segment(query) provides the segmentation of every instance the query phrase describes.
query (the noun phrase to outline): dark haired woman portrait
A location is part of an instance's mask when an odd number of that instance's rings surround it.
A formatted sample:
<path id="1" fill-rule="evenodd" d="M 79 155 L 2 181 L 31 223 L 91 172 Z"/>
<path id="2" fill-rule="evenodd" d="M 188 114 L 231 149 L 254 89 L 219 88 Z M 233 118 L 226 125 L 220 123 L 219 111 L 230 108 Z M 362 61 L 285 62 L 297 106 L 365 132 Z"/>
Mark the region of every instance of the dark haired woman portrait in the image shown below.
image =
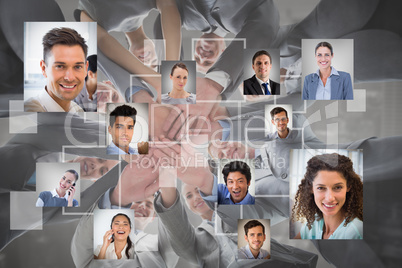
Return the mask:
<path id="1" fill-rule="evenodd" d="M 162 104 L 196 104 L 196 95 L 188 92 L 184 89 L 187 83 L 189 77 L 189 73 L 187 68 L 184 63 L 179 62 L 174 65 L 171 70 L 170 77 L 172 81 L 172 90 L 166 94 L 162 94 L 161 101 Z"/>
<path id="2" fill-rule="evenodd" d="M 36 207 L 78 207 L 78 201 L 74 198 L 75 190 L 75 186 L 79 176 L 75 170 L 71 169 L 66 171 L 59 181 L 59 185 L 54 190 L 50 191 L 44 191 L 40 193 L 36 203 Z"/>
<path id="3" fill-rule="evenodd" d="M 112 218 L 111 225 L 111 229 L 106 232 L 103 238 L 103 244 L 98 246 L 95 250 L 94 255 L 94 259 L 132 259 L 134 256 L 134 249 L 133 244 L 129 236 L 131 231 L 131 220 L 127 215 L 122 213 L 118 213 Z"/>
<path id="4" fill-rule="evenodd" d="M 334 153 L 315 156 L 308 161 L 306 173 L 299 186 L 295 198 L 295 202 L 292 212 L 293 221 L 306 221 L 295 238 L 298 239 L 362 239 L 363 233 L 363 184 L 360 178 L 353 170 L 353 163 L 348 157 Z"/>
<path id="5" fill-rule="evenodd" d="M 336 70 L 331 64 L 331 62 L 334 56 L 334 51 L 332 45 L 327 42 L 320 42 L 315 48 L 315 56 L 319 69 L 314 73 L 310 74 L 305 77 L 303 88 L 303 100 L 353 100 L 353 91 L 351 77 L 349 73 Z"/>

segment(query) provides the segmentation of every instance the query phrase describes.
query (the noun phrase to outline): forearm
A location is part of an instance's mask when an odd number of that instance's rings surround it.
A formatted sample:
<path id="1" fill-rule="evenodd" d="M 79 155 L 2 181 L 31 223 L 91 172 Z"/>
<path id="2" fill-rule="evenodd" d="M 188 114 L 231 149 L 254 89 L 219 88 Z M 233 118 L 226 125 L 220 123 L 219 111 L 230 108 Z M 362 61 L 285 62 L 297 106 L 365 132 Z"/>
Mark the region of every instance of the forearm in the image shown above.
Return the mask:
<path id="1" fill-rule="evenodd" d="M 97 40 L 99 49 L 110 59 L 128 71 L 129 73 L 139 75 L 146 75 L 141 78 L 151 85 L 160 93 L 161 83 L 159 74 L 143 64 L 141 61 L 125 48 L 114 38 L 104 29 L 101 26 L 97 25 Z M 81 21 L 93 21 L 85 12 L 81 12 Z"/>
<path id="2" fill-rule="evenodd" d="M 176 189 L 175 187 L 164 187 L 160 189 L 160 193 L 162 204 L 165 208 L 170 208 L 175 202 L 177 198 Z"/>
<path id="3" fill-rule="evenodd" d="M 166 60 L 180 60 L 181 38 L 181 19 L 175 1 L 157 1 L 157 5 L 161 15 L 161 20 L 163 36 L 165 40 L 166 44 Z"/>

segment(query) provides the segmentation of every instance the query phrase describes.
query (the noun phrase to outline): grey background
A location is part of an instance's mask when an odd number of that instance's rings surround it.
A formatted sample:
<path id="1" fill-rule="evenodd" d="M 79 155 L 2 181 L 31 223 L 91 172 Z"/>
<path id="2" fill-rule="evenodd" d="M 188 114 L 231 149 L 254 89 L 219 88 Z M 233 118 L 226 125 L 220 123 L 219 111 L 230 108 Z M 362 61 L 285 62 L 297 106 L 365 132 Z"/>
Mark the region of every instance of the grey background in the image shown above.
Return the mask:
<path id="1" fill-rule="evenodd" d="M 255 73 L 253 69 L 252 68 L 252 59 L 254 55 L 257 51 L 263 50 L 267 51 L 270 55 L 272 60 L 271 65 L 272 63 L 272 67 L 270 71 L 269 79 L 275 82 L 279 83 L 280 81 L 280 58 L 279 49 L 260 48 L 262 49 L 245 49 L 244 52 L 243 64 L 244 66 L 244 73 L 243 80 L 246 80 L 252 77 Z"/>
<path id="2" fill-rule="evenodd" d="M 184 89 L 188 92 L 191 93 L 196 94 L 196 68 L 195 61 L 162 61 L 161 69 L 162 81 L 162 94 L 164 94 L 169 93 L 172 89 L 172 82 L 170 78 L 171 68 L 172 70 L 173 65 L 179 62 L 181 62 L 185 64 L 188 70 L 188 78 L 187 83 Z"/>

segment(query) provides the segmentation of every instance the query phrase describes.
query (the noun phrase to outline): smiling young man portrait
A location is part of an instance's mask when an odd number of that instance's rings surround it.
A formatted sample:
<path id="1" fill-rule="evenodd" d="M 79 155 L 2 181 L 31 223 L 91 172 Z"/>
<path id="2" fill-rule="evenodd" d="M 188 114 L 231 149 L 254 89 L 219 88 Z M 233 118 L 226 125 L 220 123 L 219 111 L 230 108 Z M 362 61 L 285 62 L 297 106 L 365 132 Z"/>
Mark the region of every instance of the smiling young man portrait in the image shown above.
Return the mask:
<path id="1" fill-rule="evenodd" d="M 40 62 L 41 71 L 46 80 L 46 85 L 44 90 L 37 96 L 29 99 L 24 103 L 24 108 L 26 112 L 70 112 L 74 113 L 84 111 L 73 101 L 78 95 L 84 86 L 87 73 L 88 63 L 86 59 L 88 47 L 83 37 L 73 29 L 64 27 L 62 28 L 55 28 L 51 30 L 44 36 L 42 41 L 43 47 L 43 58 Z"/>
<path id="2" fill-rule="evenodd" d="M 245 162 L 241 161 L 233 161 L 223 166 L 222 172 L 225 184 L 218 184 L 218 204 L 255 204 L 255 198 L 249 193 L 249 189 L 251 178 L 251 174 L 250 167 Z"/>

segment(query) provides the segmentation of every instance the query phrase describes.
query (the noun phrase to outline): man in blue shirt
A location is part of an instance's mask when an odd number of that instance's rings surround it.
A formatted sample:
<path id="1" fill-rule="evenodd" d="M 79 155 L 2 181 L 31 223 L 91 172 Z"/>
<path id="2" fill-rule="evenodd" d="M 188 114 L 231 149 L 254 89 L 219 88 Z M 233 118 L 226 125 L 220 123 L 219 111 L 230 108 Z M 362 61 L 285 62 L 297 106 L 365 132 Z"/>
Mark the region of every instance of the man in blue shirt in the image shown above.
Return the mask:
<path id="1" fill-rule="evenodd" d="M 264 225 L 260 222 L 256 220 L 250 220 L 244 225 L 245 235 L 245 239 L 248 244 L 238 249 L 238 259 L 269 259 L 270 255 L 267 250 L 261 248 L 266 240 L 265 229 Z"/>
<path id="2" fill-rule="evenodd" d="M 222 173 L 224 178 L 225 184 L 218 184 L 218 204 L 255 204 L 255 198 L 247 191 L 250 185 L 251 177 L 250 167 L 244 162 L 240 161 L 233 161 L 223 166 Z"/>

